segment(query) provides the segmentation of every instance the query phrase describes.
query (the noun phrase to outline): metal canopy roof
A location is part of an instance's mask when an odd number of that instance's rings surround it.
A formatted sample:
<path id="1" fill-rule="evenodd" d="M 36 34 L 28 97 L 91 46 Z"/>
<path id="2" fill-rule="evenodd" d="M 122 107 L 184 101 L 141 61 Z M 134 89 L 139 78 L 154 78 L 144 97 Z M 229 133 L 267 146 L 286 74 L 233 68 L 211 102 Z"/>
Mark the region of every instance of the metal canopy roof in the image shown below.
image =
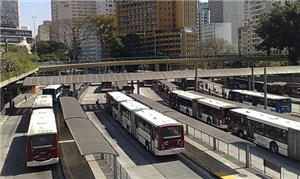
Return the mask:
<path id="1" fill-rule="evenodd" d="M 148 80 L 173 79 L 176 78 L 190 78 L 195 77 L 195 70 L 186 70 L 184 71 L 172 71 L 156 72 L 134 73 L 119 73 L 97 74 L 76 75 L 54 76 L 27 77 L 24 81 L 23 85 L 26 86 L 40 85 L 61 84 L 84 83 L 90 83 L 113 82 L 123 81 Z M 209 77 L 214 77 L 237 76 L 247 76 L 251 75 L 251 68 L 235 68 L 231 69 L 198 69 L 198 78 Z M 267 74 L 271 75 L 274 74 L 285 74 L 300 73 L 300 66 L 285 66 L 281 67 L 267 67 Z M 254 69 L 254 75 L 263 75 L 263 67 L 259 67 Z"/>
<path id="2" fill-rule="evenodd" d="M 117 155 L 116 151 L 113 148 L 97 129 L 86 116 L 83 110 L 78 102 L 75 98 L 69 97 L 60 97 L 60 101 L 62 108 L 64 119 L 68 126 L 81 154 L 81 155 L 85 155 L 99 153 L 107 153 Z"/>
<path id="3" fill-rule="evenodd" d="M 242 139 L 230 134 L 216 128 L 204 123 L 185 115 L 172 109 L 152 100 L 144 96 L 137 94 L 131 94 L 130 96 L 144 104 L 151 107 L 151 108 L 160 112 L 167 116 L 168 116 L 178 121 L 193 127 L 193 128 L 197 129 L 214 137 L 228 144 L 239 143 L 244 143 L 252 145 L 254 145 L 250 142 Z"/>
<path id="4" fill-rule="evenodd" d="M 172 90 L 175 89 L 180 88 L 178 86 L 166 80 L 160 80 L 160 82 L 168 87 L 168 88 Z"/>
<path id="5" fill-rule="evenodd" d="M 60 97 L 60 103 L 62 108 L 64 120 L 74 119 L 75 118 L 84 119 L 88 119 L 81 107 L 80 105 L 75 98 L 71 97 Z"/>

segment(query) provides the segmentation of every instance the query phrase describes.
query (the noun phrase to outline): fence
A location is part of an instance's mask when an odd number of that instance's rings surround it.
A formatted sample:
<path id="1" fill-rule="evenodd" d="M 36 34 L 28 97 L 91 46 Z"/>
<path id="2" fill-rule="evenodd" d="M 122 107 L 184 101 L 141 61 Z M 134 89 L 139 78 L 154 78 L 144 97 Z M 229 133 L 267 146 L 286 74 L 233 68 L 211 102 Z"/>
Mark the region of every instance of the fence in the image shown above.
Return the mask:
<path id="1" fill-rule="evenodd" d="M 114 173 L 115 179 L 117 178 L 120 179 L 131 179 L 131 178 L 127 172 L 121 165 L 115 157 L 111 154 L 103 154 L 104 158 Z M 114 168 L 116 168 L 116 171 L 114 171 Z"/>
<path id="2" fill-rule="evenodd" d="M 274 161 L 271 156 L 264 156 L 254 148 L 250 148 L 248 157 L 250 157 L 247 164 L 247 147 L 243 144 L 228 144 L 221 140 L 211 136 L 208 134 L 187 125 L 187 134 L 194 137 L 198 139 L 209 146 L 213 149 L 223 153 L 244 164 L 262 173 L 271 177 L 274 177 L 282 179 L 286 178 L 289 179 L 300 179 L 300 167 L 296 168 L 290 167 L 292 166 L 281 165 L 276 162 L 271 162 Z"/>

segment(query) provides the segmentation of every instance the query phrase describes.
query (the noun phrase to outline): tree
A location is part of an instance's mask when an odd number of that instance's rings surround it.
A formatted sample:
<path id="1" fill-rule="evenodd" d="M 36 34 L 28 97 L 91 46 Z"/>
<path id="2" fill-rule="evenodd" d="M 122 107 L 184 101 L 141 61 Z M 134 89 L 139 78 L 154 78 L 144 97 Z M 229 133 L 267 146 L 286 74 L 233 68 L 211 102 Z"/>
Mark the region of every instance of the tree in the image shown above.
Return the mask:
<path id="1" fill-rule="evenodd" d="M 40 58 L 40 61 L 55 61 L 64 60 L 68 59 L 68 50 L 64 44 L 59 42 L 49 41 L 37 41 L 37 52 Z"/>
<path id="2" fill-rule="evenodd" d="M 234 47 L 227 41 L 223 39 L 219 38 L 214 38 L 216 39 L 210 39 L 205 41 L 201 41 L 199 44 L 199 49 L 200 55 L 209 55 L 216 56 L 226 54 L 233 53 L 234 49 Z"/>
<path id="3" fill-rule="evenodd" d="M 276 6 L 269 14 L 265 14 L 260 20 L 260 22 L 256 30 L 256 34 L 264 40 L 256 48 L 259 50 L 266 51 L 269 55 L 272 49 L 277 49 L 281 51 L 283 50 L 287 50 L 289 58 L 289 64 L 292 65 L 300 64 L 300 30 L 299 32 L 300 26 L 300 1 L 292 3 L 289 3 L 284 6 Z"/>
<path id="4" fill-rule="evenodd" d="M 101 15 L 93 14 L 89 16 L 88 15 L 87 20 L 90 24 L 92 26 L 97 38 L 101 44 L 104 56 L 113 56 L 114 52 L 116 52 L 123 48 L 124 46 L 121 41 L 121 39 L 117 36 L 116 23 L 116 18 L 113 16 Z"/>
<path id="5" fill-rule="evenodd" d="M 90 38 L 93 34 L 93 28 L 86 18 L 81 18 L 83 19 L 70 19 L 62 20 L 55 22 L 55 23 L 52 28 L 53 28 L 54 35 L 55 33 L 54 39 L 63 43 L 68 50 L 69 53 L 71 58 L 76 61 L 77 59 L 78 61 L 81 51 L 81 47 L 79 46 L 83 43 L 82 42 Z"/>

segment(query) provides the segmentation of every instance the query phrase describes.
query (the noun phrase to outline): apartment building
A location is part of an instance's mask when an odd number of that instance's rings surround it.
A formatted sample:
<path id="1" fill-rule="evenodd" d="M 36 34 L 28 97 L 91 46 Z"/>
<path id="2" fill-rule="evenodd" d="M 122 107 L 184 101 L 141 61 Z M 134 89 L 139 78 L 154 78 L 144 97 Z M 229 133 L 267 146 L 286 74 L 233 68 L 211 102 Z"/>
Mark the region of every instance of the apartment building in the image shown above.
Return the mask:
<path id="1" fill-rule="evenodd" d="M 203 41 L 209 40 L 216 39 L 216 38 L 223 39 L 229 43 L 230 45 L 232 42 L 232 36 L 231 23 L 212 23 L 205 25 L 203 28 Z"/>
<path id="2" fill-rule="evenodd" d="M 116 1 L 118 28 L 120 36 L 124 37 L 135 33 L 139 38 L 139 48 L 134 48 L 139 50 L 141 56 L 159 56 L 163 55 L 168 56 L 191 56 L 195 55 L 196 28 L 197 24 L 197 0 L 190 0 L 178 1 L 172 0 L 174 1 Z"/>

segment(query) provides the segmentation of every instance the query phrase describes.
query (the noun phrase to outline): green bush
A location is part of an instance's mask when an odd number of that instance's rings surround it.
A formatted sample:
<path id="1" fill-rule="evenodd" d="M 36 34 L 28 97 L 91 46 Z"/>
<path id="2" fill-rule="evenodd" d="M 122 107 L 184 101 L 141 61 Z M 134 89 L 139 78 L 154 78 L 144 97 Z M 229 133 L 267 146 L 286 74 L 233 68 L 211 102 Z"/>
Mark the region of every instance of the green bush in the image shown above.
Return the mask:
<path id="1" fill-rule="evenodd" d="M 3 81 L 16 76 L 20 75 L 36 68 L 37 67 L 36 63 L 39 59 L 39 57 L 35 55 L 29 54 L 25 52 L 10 52 L 1 56 L 1 81 Z"/>

